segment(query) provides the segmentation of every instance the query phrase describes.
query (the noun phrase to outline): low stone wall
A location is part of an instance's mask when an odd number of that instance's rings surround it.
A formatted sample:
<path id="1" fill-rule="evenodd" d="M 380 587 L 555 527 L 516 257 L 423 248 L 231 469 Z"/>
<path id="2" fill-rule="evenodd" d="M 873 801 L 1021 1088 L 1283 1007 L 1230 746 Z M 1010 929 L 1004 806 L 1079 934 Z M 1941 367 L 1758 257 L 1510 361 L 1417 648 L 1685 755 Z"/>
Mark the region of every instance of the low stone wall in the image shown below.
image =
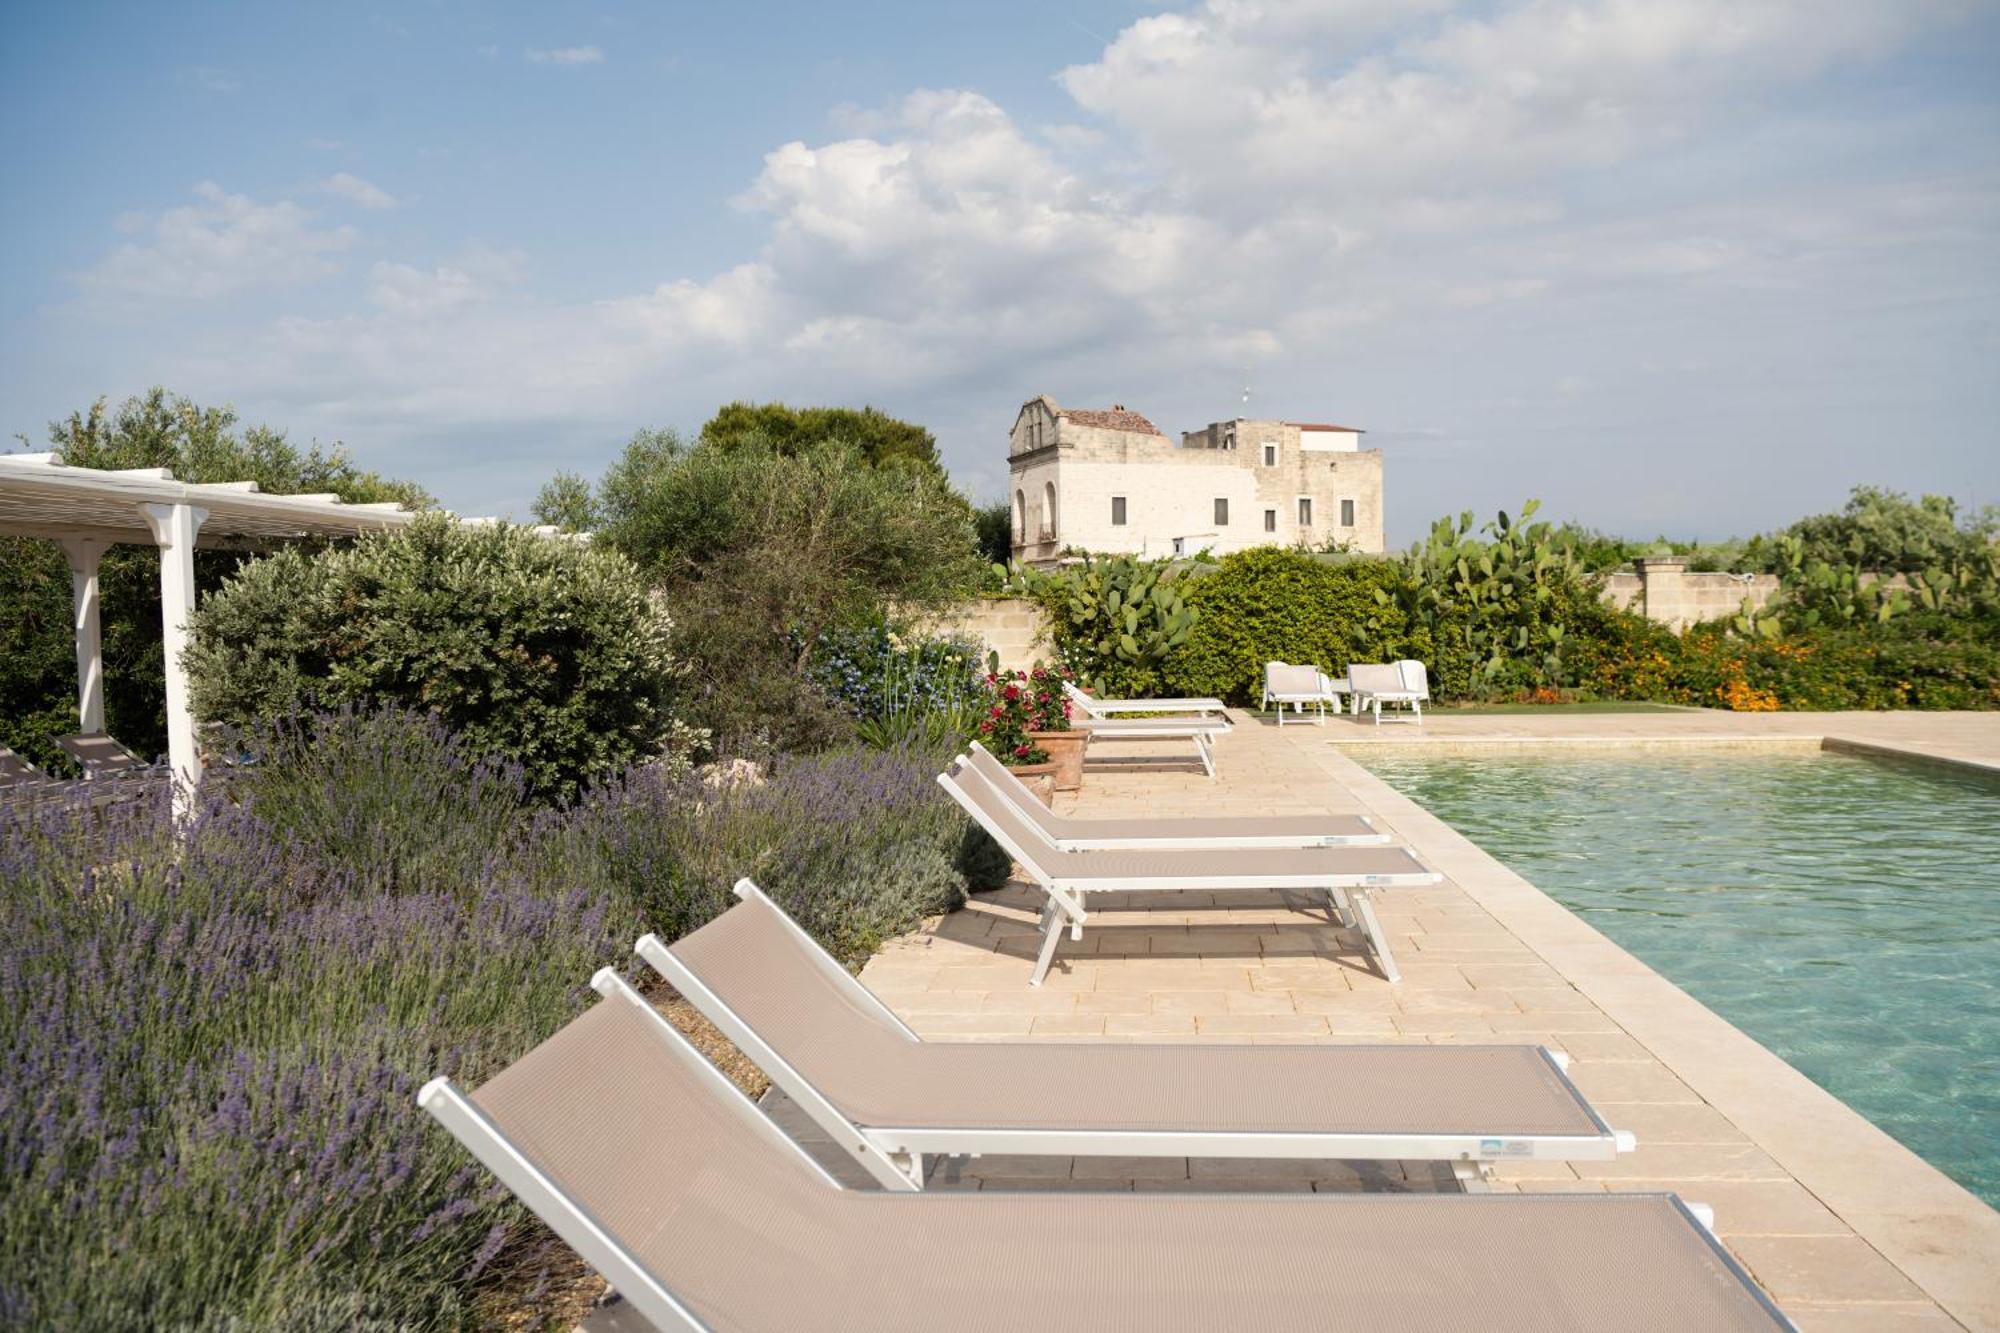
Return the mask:
<path id="1" fill-rule="evenodd" d="M 1027 669 L 1038 659 L 1051 660 L 1053 655 L 1046 641 L 1046 619 L 1039 605 L 1029 599 L 993 598 L 979 600 L 925 623 L 923 629 L 935 634 L 966 634 L 979 638 L 990 652 L 998 652 L 1002 670 Z"/>
<path id="2" fill-rule="evenodd" d="M 1753 608 L 1761 608 L 1776 595 L 1779 580 L 1770 574 L 1742 575 L 1720 572 L 1688 572 L 1683 557 L 1642 557 L 1635 562 L 1635 572 L 1610 574 L 1604 583 L 1603 598 L 1610 604 L 1637 612 L 1676 631 L 1694 624 L 1738 614 L 1747 598 Z"/>

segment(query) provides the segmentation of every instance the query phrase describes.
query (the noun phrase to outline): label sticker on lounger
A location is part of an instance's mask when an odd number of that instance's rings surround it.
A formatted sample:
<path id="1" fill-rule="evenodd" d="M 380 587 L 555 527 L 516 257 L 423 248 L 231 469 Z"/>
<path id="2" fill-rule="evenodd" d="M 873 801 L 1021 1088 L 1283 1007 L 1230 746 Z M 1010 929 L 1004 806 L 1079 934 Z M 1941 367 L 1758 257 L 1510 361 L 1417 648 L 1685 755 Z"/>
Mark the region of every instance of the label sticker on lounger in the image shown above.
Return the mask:
<path id="1" fill-rule="evenodd" d="M 1486 1157 L 1523 1157 L 1532 1156 L 1533 1144 L 1526 1141 L 1513 1141 L 1501 1139 L 1481 1139 L 1480 1144 L 1480 1153 Z"/>

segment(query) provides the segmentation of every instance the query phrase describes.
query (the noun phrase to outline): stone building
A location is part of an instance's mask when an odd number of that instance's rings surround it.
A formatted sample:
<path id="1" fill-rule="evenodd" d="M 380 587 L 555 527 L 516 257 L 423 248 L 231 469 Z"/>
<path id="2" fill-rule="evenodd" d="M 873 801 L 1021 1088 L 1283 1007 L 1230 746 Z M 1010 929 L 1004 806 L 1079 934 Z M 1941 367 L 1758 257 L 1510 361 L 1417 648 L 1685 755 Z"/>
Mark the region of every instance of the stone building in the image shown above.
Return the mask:
<path id="1" fill-rule="evenodd" d="M 1381 452 L 1361 449 L 1361 430 L 1332 424 L 1240 419 L 1218 422 L 1171 440 L 1143 415 L 1118 404 L 1108 410 L 1066 409 L 1044 394 L 1023 404 L 1009 437 L 1014 558 L 1031 565 L 1050 565 L 1064 550 L 1156 557 L 1210 550 L 1217 554 L 1270 544 L 1321 546 L 1334 539 L 1366 553 L 1384 551 Z"/>

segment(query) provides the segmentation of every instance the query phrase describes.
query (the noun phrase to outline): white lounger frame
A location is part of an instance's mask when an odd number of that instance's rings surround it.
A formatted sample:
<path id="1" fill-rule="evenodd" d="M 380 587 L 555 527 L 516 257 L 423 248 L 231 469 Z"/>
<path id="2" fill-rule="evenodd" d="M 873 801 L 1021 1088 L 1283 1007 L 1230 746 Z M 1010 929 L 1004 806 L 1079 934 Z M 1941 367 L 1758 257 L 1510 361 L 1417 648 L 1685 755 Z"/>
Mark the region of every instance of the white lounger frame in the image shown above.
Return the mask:
<path id="1" fill-rule="evenodd" d="M 1320 891 L 1326 895 L 1330 912 L 1338 924 L 1361 930 L 1385 979 L 1394 984 L 1401 979 L 1387 936 L 1374 912 L 1371 890 L 1386 887 L 1417 887 L 1442 882 L 1442 874 L 1430 870 L 1408 875 L 1338 874 L 1263 877 L 1240 875 L 1193 877 L 1074 880 L 1060 875 L 1060 857 L 1070 854 L 1051 849 L 1039 857 L 1006 834 L 987 825 L 979 809 L 950 780 L 963 761 L 955 760 L 952 771 L 937 776 L 938 784 L 1027 871 L 1049 897 L 1042 911 L 1044 937 L 1029 984 L 1040 986 L 1051 964 L 1064 926 L 1073 940 L 1081 940 L 1083 927 L 1089 916 L 1085 901 L 1090 893 L 1121 892 L 1168 892 L 1254 889 Z"/>
<path id="2" fill-rule="evenodd" d="M 1610 1160 L 1637 1147 L 1634 1135 L 1609 1128 L 1567 1076 L 1567 1056 L 1537 1048 L 1597 1126 L 1598 1134 L 1501 1137 L 1464 1134 L 1312 1133 L 984 1128 L 856 1125 L 652 933 L 637 941 L 636 951 L 760 1067 L 836 1144 L 855 1145 L 854 1153 L 888 1189 L 922 1188 L 925 1157 L 994 1154 L 1428 1161 L 1448 1161 L 1467 1190 L 1481 1189 L 1490 1162 L 1529 1160 Z M 859 1007 L 885 1018 L 912 1043 L 921 1040 L 746 877 L 735 884 L 737 897 L 770 905 L 818 966 Z"/>
<path id="3" fill-rule="evenodd" d="M 1140 699 L 1107 701 L 1093 698 L 1080 690 L 1071 682 L 1065 681 L 1062 686 L 1068 699 L 1087 714 L 1085 729 L 1094 737 L 1109 739 L 1192 739 L 1207 777 L 1215 778 L 1214 736 L 1234 730 L 1221 700 L 1210 698 Z M 1185 719 L 1172 717 L 1124 718 L 1119 715 L 1131 713 L 1193 714 Z M 1144 722 L 1140 726 L 1124 727 L 1123 722 Z M 1179 726 L 1162 724 L 1184 722 Z"/>
<path id="4" fill-rule="evenodd" d="M 1192 714 L 1204 718 L 1212 715 L 1226 722 L 1226 705 L 1221 699 L 1210 697 L 1191 697 L 1110 700 L 1098 698 L 1084 692 L 1071 681 L 1063 681 L 1062 687 L 1068 699 L 1094 717 L 1111 718 L 1123 713 L 1147 713 Z"/>
<path id="5" fill-rule="evenodd" d="M 1051 838 L 1058 851 L 1184 849 L 1209 850 L 1253 849 L 1288 849 L 1312 846 L 1387 845 L 1392 837 L 1378 830 L 1366 834 L 1328 835 L 1305 840 L 1279 835 L 1217 836 L 1198 838 L 1174 836 L 1156 838 L 1130 837 Z M 1016 780 L 1010 787 L 1001 785 L 974 766 L 969 770 L 1026 818 L 1033 820 L 1024 803 L 1038 800 Z M 974 739 L 969 746 L 998 761 Z M 1366 816 L 1354 816 L 1374 830 L 1373 820 Z"/>
<path id="6" fill-rule="evenodd" d="M 662 1333 L 708 1333 L 708 1328 L 634 1255 L 585 1208 L 539 1169 L 471 1099 L 445 1076 L 427 1082 L 418 1094 L 418 1104 L 435 1118 L 643 1316 Z M 767 1117 L 638 992 L 608 967 L 594 975 L 591 984 L 604 998 L 601 1003 L 630 1003 L 643 1013 L 668 1049 L 702 1076 L 724 1102 L 748 1119 L 775 1151 L 798 1158 L 833 1189 L 840 1185 Z"/>

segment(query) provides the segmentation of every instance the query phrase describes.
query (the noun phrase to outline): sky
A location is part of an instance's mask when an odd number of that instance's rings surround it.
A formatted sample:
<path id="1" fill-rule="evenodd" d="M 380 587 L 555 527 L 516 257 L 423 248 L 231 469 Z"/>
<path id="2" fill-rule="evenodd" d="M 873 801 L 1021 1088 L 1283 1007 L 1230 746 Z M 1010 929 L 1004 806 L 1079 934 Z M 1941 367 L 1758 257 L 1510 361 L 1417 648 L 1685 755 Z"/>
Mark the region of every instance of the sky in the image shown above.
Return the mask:
<path id="1" fill-rule="evenodd" d="M 875 405 L 933 428 L 954 479 L 980 500 L 1005 494 L 1007 429 L 1025 399 L 1142 410 L 1169 434 L 1240 415 L 1348 423 L 1384 451 L 1389 540 L 1412 541 L 1440 514 L 1543 502 L 1545 513 L 1632 537 L 1723 538 L 1835 507 L 1857 482 L 2000 503 L 2000 10 L 1997 0 L 1211 0 L 1204 3 L 639 4 L 103 4 L 0 6 L 0 434 L 42 443 L 51 419 L 158 384 L 426 484 L 450 509 L 521 516 L 555 470 L 597 475 L 638 428 L 693 429 L 730 399 Z"/>

